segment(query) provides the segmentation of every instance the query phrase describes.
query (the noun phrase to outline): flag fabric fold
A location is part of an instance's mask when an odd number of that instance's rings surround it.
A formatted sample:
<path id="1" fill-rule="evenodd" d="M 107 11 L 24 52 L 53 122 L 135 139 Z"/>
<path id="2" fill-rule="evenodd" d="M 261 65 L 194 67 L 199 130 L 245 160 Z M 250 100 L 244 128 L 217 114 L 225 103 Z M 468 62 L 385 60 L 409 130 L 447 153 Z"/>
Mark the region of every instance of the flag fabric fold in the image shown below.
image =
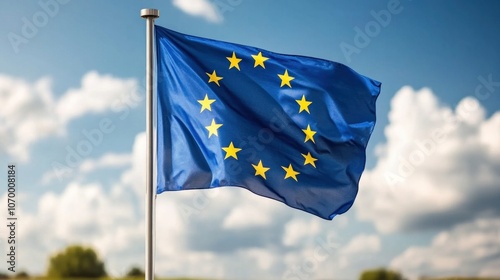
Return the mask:
<path id="1" fill-rule="evenodd" d="M 283 202 L 289 206 L 329 219 L 348 210 L 353 203 L 357 193 L 359 180 L 365 165 L 365 150 L 375 123 L 375 103 L 380 91 L 380 83 L 359 74 L 343 64 L 315 58 L 280 54 L 253 47 L 202 38 L 183 34 L 156 25 L 157 86 L 157 192 L 212 188 L 226 186 L 242 187 L 256 194 Z"/>

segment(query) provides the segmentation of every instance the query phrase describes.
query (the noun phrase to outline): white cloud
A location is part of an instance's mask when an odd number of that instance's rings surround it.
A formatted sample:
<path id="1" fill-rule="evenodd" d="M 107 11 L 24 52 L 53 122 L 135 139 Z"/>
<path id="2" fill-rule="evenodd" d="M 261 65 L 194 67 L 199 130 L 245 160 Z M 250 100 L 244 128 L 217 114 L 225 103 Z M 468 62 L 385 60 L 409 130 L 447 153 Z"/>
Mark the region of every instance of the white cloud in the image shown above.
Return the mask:
<path id="1" fill-rule="evenodd" d="M 259 269 L 263 270 L 267 270 L 271 268 L 278 257 L 274 254 L 268 250 L 259 248 L 251 248 L 249 249 L 244 251 L 244 254 L 255 261 Z"/>
<path id="2" fill-rule="evenodd" d="M 297 246 L 309 238 L 311 238 L 319 234 L 321 229 L 321 225 L 318 219 L 310 219 L 306 220 L 302 219 L 294 219 L 285 224 L 285 232 L 283 237 L 283 241 L 282 241 L 285 246 Z"/>
<path id="3" fill-rule="evenodd" d="M 120 189 L 115 189 L 112 193 L 108 194 L 104 193 L 101 186 L 97 184 L 82 185 L 77 183 L 71 183 L 62 194 L 58 195 L 51 193 L 47 193 L 40 199 L 38 211 L 40 220 L 39 224 L 43 227 L 50 225 L 53 238 L 57 238 L 61 240 L 71 240 L 96 237 L 105 237 L 106 232 L 118 230 L 113 226 L 121 221 L 125 221 L 129 220 L 134 216 L 133 209 L 122 196 L 124 195 Z M 99 247 L 100 251 L 106 252 L 111 249 L 109 244 L 102 243 Z M 113 247 L 120 244 L 119 240 L 116 238 Z M 48 232 L 47 227 L 41 232 Z"/>
<path id="4" fill-rule="evenodd" d="M 0 75 L 0 103 L 3 107 L 0 113 L 0 153 L 5 153 L 17 160 L 24 161 L 29 160 L 29 149 L 30 145 L 41 139 L 54 135 L 61 135 L 65 133 L 68 122 L 75 118 L 91 113 L 102 113 L 110 109 L 137 92 L 137 81 L 133 79 L 121 79 L 106 75 L 100 75 L 96 72 L 92 71 L 83 76 L 81 88 L 75 89 L 70 89 L 56 101 L 51 88 L 52 81 L 48 78 L 42 78 L 32 84 L 26 81 L 3 75 Z"/>
<path id="5" fill-rule="evenodd" d="M 108 153 L 97 159 L 87 159 L 83 161 L 79 167 L 79 171 L 83 173 L 88 173 L 93 171 L 97 169 L 107 168 L 122 167 L 129 165 L 131 162 L 131 158 L 130 154 L 124 154 Z"/>
<path id="6" fill-rule="evenodd" d="M 373 256 L 381 251 L 381 241 L 377 235 L 361 234 L 354 236 L 341 248 L 336 238 L 343 232 L 333 234 L 332 230 L 347 226 L 347 216 L 341 215 L 330 222 L 290 208 L 278 202 L 261 197 L 239 188 L 219 188 L 200 191 L 168 192 L 158 196 L 156 212 L 157 226 L 157 273 L 161 275 L 224 278 L 267 277 L 300 271 L 303 279 L 316 278 L 327 278 L 360 268 L 379 264 Z M 496 215 L 498 171 L 500 112 L 486 120 L 484 111 L 474 99 L 464 99 L 455 110 L 442 106 L 428 89 L 417 92 L 405 87 L 395 96 L 386 133 L 387 143 L 377 148 L 379 160 L 375 168 L 365 173 L 355 208 L 362 218 L 374 222 L 378 229 L 385 231 L 443 226 L 471 219 L 477 214 Z M 46 193 L 41 196 L 33 212 L 22 212 L 22 225 L 19 229 L 19 238 L 23 245 L 20 260 L 30 272 L 41 273 L 45 268 L 48 254 L 71 243 L 91 244 L 105 258 L 108 271 L 115 276 L 122 275 L 130 266 L 143 263 L 144 247 L 144 231 L 145 133 L 139 133 L 129 154 L 106 154 L 99 158 L 84 160 L 78 170 L 83 173 L 106 167 L 126 167 L 120 177 L 108 187 L 96 182 L 83 184 L 77 180 L 72 182 L 60 193 Z M 424 271 L 441 272 L 469 262 L 474 265 L 464 271 L 488 276 L 498 272 L 498 245 L 493 239 L 498 220 L 486 219 L 440 233 L 428 247 L 411 247 L 393 261 L 392 265 L 408 273 Z M 396 172 L 401 158 L 409 158 L 417 146 L 415 140 L 433 151 L 400 184 L 391 185 L 384 179 L 384 172 Z M 59 101 L 52 100 L 48 90 L 50 84 L 29 87 L 24 81 L 25 90 L 37 93 L 38 107 L 49 108 L 54 112 Z M 435 130 L 444 128 L 445 136 L 443 142 L 433 148 L 425 141 Z M 79 99 L 87 87 L 82 85 L 82 91 L 72 91 L 67 100 Z M 89 113 L 107 109 L 90 102 L 86 106 Z M 424 256 L 431 253 L 436 255 L 435 262 L 428 261 Z M 11 104 L 29 104 L 20 97 Z M 462 122 L 451 122 L 450 116 L 460 116 Z M 81 114 L 66 113 L 67 121 Z M 471 255 L 464 258 L 462 252 L 467 252 Z M 27 121 L 35 122 L 35 115 Z"/>
<path id="7" fill-rule="evenodd" d="M 347 245 L 342 248 L 342 253 L 350 255 L 357 254 L 362 253 L 360 254 L 374 253 L 380 251 L 381 247 L 381 243 L 380 238 L 376 235 L 371 235 L 361 234 L 352 238 Z"/>
<path id="8" fill-rule="evenodd" d="M 122 168 L 127 166 L 131 164 L 132 160 L 130 154 L 107 153 L 99 158 L 95 159 L 91 158 L 83 160 L 79 165 L 76 174 L 78 174 L 80 178 L 83 176 L 96 170 L 111 168 Z M 55 170 L 49 170 L 42 176 L 41 183 L 42 185 L 47 186 L 60 176 Z"/>
<path id="9" fill-rule="evenodd" d="M 218 188 L 211 190 L 172 192 L 163 193 L 157 197 L 156 212 L 156 271 L 158 275 L 241 279 L 250 275 L 255 278 L 279 277 L 285 272 L 298 269 L 309 278 L 328 278 L 344 270 L 331 264 L 342 250 L 333 229 L 346 227 L 346 220 L 342 215 L 333 221 L 327 221 L 288 207 L 279 202 L 261 197 L 241 188 Z M 144 265 L 144 156 L 145 134 L 140 132 L 136 137 L 130 154 L 108 154 L 96 159 L 88 160 L 78 168 L 89 171 L 98 166 L 115 166 L 128 159 L 128 164 L 120 177 L 108 186 L 98 182 L 82 183 L 77 179 L 69 183 L 61 193 L 47 192 L 37 199 L 32 196 L 29 201 L 34 208 L 19 214 L 22 218 L 18 233 L 20 245 L 19 260 L 31 274 L 40 274 L 45 271 L 49 254 L 75 243 L 90 245 L 104 258 L 107 271 L 113 276 L 121 276 L 133 265 Z M 356 238 L 373 250 L 376 246 L 370 238 Z M 345 262 L 357 263 L 355 250 L 347 249 L 351 252 Z M 5 208 L 5 194 L 0 199 L 0 207 Z M 314 270 L 309 269 L 312 261 L 314 265 Z"/>
<path id="10" fill-rule="evenodd" d="M 488 152 L 495 156 L 495 158 L 500 158 L 500 130 L 498 129 L 500 126 L 500 112 L 497 112 L 489 121 L 483 124 L 480 128 L 479 135 L 481 144 L 488 148 Z"/>
<path id="11" fill-rule="evenodd" d="M 125 171 L 120 178 L 121 184 L 129 186 L 136 192 L 137 196 L 143 196 L 145 189 L 146 177 L 146 156 L 145 152 L 146 148 L 146 134 L 147 133 L 143 132 L 136 135 L 134 143 L 132 148 L 131 159 L 131 168 Z"/>
<path id="12" fill-rule="evenodd" d="M 98 159 L 88 160 L 79 168 L 89 171 L 98 166 L 115 166 L 123 161 L 128 161 L 130 165 L 108 191 L 99 183 L 81 183 L 77 180 L 69 183 L 61 193 L 48 192 L 42 195 L 37 201 L 31 197 L 30 202 L 35 201 L 35 209 L 31 212 L 21 212 L 17 214 L 22 218 L 18 233 L 19 243 L 24 245 L 20 250 L 20 263 L 24 264 L 30 273 L 43 273 L 47 266 L 47 257 L 52 253 L 74 243 L 90 245 L 105 259 L 107 271 L 114 276 L 121 276 L 133 265 L 143 264 L 144 254 L 144 156 L 145 134 L 140 132 L 136 137 L 131 154 L 107 154 Z M 237 205 L 249 205 L 254 201 L 263 201 L 245 190 L 229 191 L 174 192 L 162 194 L 158 199 L 156 207 L 156 227 L 157 272 L 163 274 L 189 276 L 211 275 L 217 278 L 232 273 L 229 264 L 234 261 L 234 256 L 254 262 L 263 269 L 269 268 L 269 264 L 257 259 L 264 256 L 266 261 L 272 259 L 272 253 L 253 248 L 276 242 L 280 235 L 273 236 L 274 240 L 269 240 L 269 234 L 258 235 L 255 227 L 246 227 L 241 230 L 250 232 L 239 239 L 230 236 L 239 234 L 240 227 L 224 230 L 223 220 L 230 216 L 230 209 L 238 209 Z M 267 220 L 277 222 L 278 228 L 283 226 L 283 221 L 268 217 Z M 189 206 L 194 212 L 187 215 L 181 210 Z M 255 213 L 252 208 L 248 208 L 249 213 L 244 213 L 240 211 L 245 217 Z M 271 215 L 276 212 L 271 209 L 268 213 L 261 211 L 259 215 Z M 1 204 L 6 208 L 6 194 L 4 193 Z M 221 248 L 217 245 L 222 243 L 227 247 Z M 258 223 L 253 225 L 262 230 Z M 270 204 L 278 204 L 271 200 Z"/>
<path id="13" fill-rule="evenodd" d="M 117 100 L 123 100 L 133 92 L 137 90 L 137 81 L 134 79 L 122 79 L 116 78 L 110 75 L 101 75 L 94 71 L 92 71 L 82 76 L 81 87 L 77 89 L 70 89 L 59 99 L 56 108 L 57 116 L 65 122 L 89 113 L 101 113 L 112 108 L 116 103 Z"/>
<path id="14" fill-rule="evenodd" d="M 223 222 L 223 227 L 227 229 L 240 229 L 256 227 L 261 227 L 269 225 L 273 222 L 271 213 L 272 215 L 273 205 L 277 202 L 266 199 L 258 199 L 254 200 L 248 201 L 245 203 L 238 205 L 231 209 L 229 213 L 225 218 Z"/>
<path id="15" fill-rule="evenodd" d="M 143 242 L 143 227 L 134 210 L 135 201 L 121 188 L 115 188 L 108 192 L 103 191 L 102 185 L 96 184 L 80 184 L 74 181 L 60 194 L 49 192 L 42 195 L 38 201 L 34 212 L 18 211 L 18 244 L 23 244 L 18 249 L 20 261 L 30 273 L 42 273 L 47 267 L 47 260 L 49 255 L 63 248 L 69 244 L 75 243 L 89 245 L 97 249 L 98 253 L 105 258 L 111 255 L 126 252 L 130 247 L 130 242 Z M 20 211 L 23 205 L 18 201 Z"/>
<path id="16" fill-rule="evenodd" d="M 359 219 L 371 221 L 381 232 L 391 232 L 401 230 L 421 230 L 431 228 L 444 228 L 465 221 L 471 220 L 478 216 L 500 215 L 500 206 L 495 198 L 500 196 L 498 185 L 500 178 L 500 142 L 497 135 L 500 130 L 500 112 L 486 119 L 484 110 L 476 99 L 469 97 L 463 99 L 455 110 L 439 104 L 438 100 L 428 88 L 416 91 L 409 87 L 403 87 L 393 98 L 389 115 L 389 124 L 385 129 L 387 142 L 376 147 L 378 161 L 373 169 L 365 171 L 360 182 L 360 191 L 355 205 Z"/>
<path id="17" fill-rule="evenodd" d="M 47 192 L 41 195 L 36 202 L 36 197 L 29 197 L 30 204 L 34 206 L 34 210 L 29 212 L 23 211 L 18 211 L 19 220 L 18 235 L 20 247 L 20 261 L 29 272 L 37 274 L 42 273 L 46 270 L 48 257 L 52 253 L 74 243 L 92 246 L 105 259 L 108 272 L 115 276 L 121 276 L 133 265 L 142 264 L 144 257 L 144 192 L 138 192 L 138 187 L 144 186 L 143 182 L 138 186 L 138 180 L 126 182 L 116 181 L 112 186 L 105 188 L 101 183 L 81 183 L 77 179 L 68 184 L 61 193 Z M 108 153 L 97 159 L 84 161 L 79 168 L 88 173 L 98 167 L 111 167 L 122 166 L 126 163 L 130 167 L 122 173 L 140 173 L 136 169 L 141 167 L 143 163 L 136 148 L 132 154 L 118 154 Z M 179 237 L 174 234 L 175 223 L 175 215 L 169 215 L 169 222 L 161 225 L 167 225 L 166 230 L 172 241 L 166 248 L 173 248 L 175 253 L 180 247 L 173 247 L 171 244 L 178 244 L 175 239 Z M 143 133 L 136 138 L 135 147 L 140 147 L 144 141 Z M 5 193 L 0 204 L 6 208 Z M 23 209 L 26 200 L 21 200 L 19 210 Z M 141 161 L 131 164 L 132 157 Z M 23 192 L 16 196 L 26 196 Z M 164 209 L 160 205 L 159 210 Z M 166 228 L 162 226 L 158 229 Z"/>
<path id="18" fill-rule="evenodd" d="M 316 236 L 301 241 L 299 245 L 301 250 L 279 255 L 279 259 L 283 259 L 287 267 L 281 279 L 331 279 L 339 275 L 343 275 L 343 277 L 354 278 L 359 276 L 359 272 L 366 268 L 371 268 L 385 265 L 384 261 L 380 257 L 381 243 L 380 239 L 377 235 L 365 234 L 360 234 L 353 237 L 343 246 L 344 242 L 339 241 L 341 235 L 350 235 L 343 230 L 333 232 L 326 227 L 323 227 Z"/>
<path id="19" fill-rule="evenodd" d="M 173 5 L 189 15 L 201 17 L 208 21 L 217 23 L 222 22 L 223 19 L 216 6 L 208 0 L 188 0 L 190 1 L 182 0 L 173 0 Z"/>
<path id="20" fill-rule="evenodd" d="M 427 246 L 413 246 L 408 248 L 401 254 L 393 259 L 390 266 L 403 272 L 404 275 L 413 278 L 417 278 L 424 275 L 441 276 L 467 275 L 496 277 L 500 275 L 500 231 L 500 219 L 495 218 L 493 219 L 479 219 L 475 221 L 457 226 L 450 230 L 441 232 L 433 238 L 432 243 Z"/>
<path id="21" fill-rule="evenodd" d="M 7 153 L 8 155 L 15 156 L 20 160 L 27 160 L 29 157 L 28 146 L 38 139 L 53 134 L 60 134 L 64 131 L 61 126 L 61 122 L 54 113 L 55 103 L 53 96 L 50 90 L 51 82 L 49 78 L 43 78 L 39 80 L 32 85 L 22 80 L 0 75 L 0 104 L 2 104 L 2 110 L 0 110 L 0 153 Z"/>

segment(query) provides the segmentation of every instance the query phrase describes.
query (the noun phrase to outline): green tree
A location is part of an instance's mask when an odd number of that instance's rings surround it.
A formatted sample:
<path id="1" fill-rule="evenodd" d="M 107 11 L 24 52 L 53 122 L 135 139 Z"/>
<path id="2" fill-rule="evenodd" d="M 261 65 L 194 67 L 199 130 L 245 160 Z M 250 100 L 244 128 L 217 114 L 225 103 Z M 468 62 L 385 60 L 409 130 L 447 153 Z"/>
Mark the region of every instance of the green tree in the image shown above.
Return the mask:
<path id="1" fill-rule="evenodd" d="M 20 271 L 20 272 L 16 274 L 15 278 L 18 279 L 28 279 L 30 278 L 28 273 L 24 271 Z"/>
<path id="2" fill-rule="evenodd" d="M 127 272 L 126 277 L 141 277 L 141 278 L 145 276 L 145 274 L 143 270 L 137 267 L 133 267 Z"/>
<path id="3" fill-rule="evenodd" d="M 362 272 L 361 277 L 360 275 L 360 280 L 404 280 L 404 279 L 400 273 L 382 268 L 377 269 L 367 270 L 366 270 Z"/>
<path id="4" fill-rule="evenodd" d="M 106 276 L 104 264 L 98 257 L 96 253 L 92 248 L 88 248 L 77 245 L 67 247 L 64 251 L 61 251 L 50 258 L 48 272 L 48 276 L 53 279 L 68 278 L 96 278 Z"/>

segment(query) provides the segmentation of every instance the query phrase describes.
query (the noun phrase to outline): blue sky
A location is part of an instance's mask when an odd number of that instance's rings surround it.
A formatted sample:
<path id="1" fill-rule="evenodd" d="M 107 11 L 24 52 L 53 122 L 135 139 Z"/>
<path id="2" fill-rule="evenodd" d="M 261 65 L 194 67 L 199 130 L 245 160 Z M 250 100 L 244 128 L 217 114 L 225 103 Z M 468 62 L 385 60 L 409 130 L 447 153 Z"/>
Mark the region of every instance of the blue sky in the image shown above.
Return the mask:
<path id="1" fill-rule="evenodd" d="M 19 267 L 35 274 L 45 272 L 47 255 L 72 243 L 88 244 L 97 249 L 112 275 L 121 275 L 132 265 L 143 265 L 144 106 L 145 22 L 138 16 L 141 8 L 157 8 L 162 13 L 156 24 L 184 33 L 255 46 L 277 52 L 318 57 L 343 63 L 363 74 L 382 82 L 382 92 L 377 103 L 378 121 L 367 152 L 367 166 L 354 207 L 348 213 L 328 222 L 238 189 L 163 194 L 158 197 L 157 274 L 248 279 L 354 279 L 362 269 L 381 266 L 391 267 L 410 277 L 425 275 L 471 275 L 500 276 L 500 209 L 497 204 L 500 194 L 500 62 L 499 3 L 495 1 L 278 1 L 247 0 L 97 1 L 42 0 L 40 1 L 0 1 L 0 164 L 16 163 L 19 171 Z M 329 247 L 325 258 L 318 257 L 315 249 Z M 4 189 L 0 194 L 3 206 L 7 195 Z M 75 156 L 78 149 L 87 151 Z"/>

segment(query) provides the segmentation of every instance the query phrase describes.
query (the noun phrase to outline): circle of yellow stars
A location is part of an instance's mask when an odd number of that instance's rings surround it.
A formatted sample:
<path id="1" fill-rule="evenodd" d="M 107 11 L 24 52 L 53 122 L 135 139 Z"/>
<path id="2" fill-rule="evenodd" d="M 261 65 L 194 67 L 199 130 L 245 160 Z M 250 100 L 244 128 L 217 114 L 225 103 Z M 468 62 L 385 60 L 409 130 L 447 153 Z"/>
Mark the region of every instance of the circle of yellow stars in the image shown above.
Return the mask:
<path id="1" fill-rule="evenodd" d="M 220 148 L 225 152 L 224 160 L 233 159 L 238 161 L 238 152 L 242 151 L 242 148 L 236 147 L 231 140 L 228 145 Z M 259 176 L 267 181 L 266 173 L 272 169 L 266 166 L 261 160 L 256 164 L 251 164 L 255 171 L 255 177 Z M 285 69 L 283 74 L 277 74 L 280 80 L 280 88 L 287 87 L 292 89 L 292 81 L 296 79 Z M 289 179 L 299 181 L 298 177 L 301 173 L 295 170 L 291 163 L 287 166 L 281 166 L 285 173 L 284 180 Z M 295 100 L 299 107 L 297 112 L 310 114 L 309 107 L 313 102 L 306 99 L 306 95 L 302 95 L 301 99 Z M 216 102 L 216 99 L 211 99 L 206 93 L 204 98 L 196 101 L 201 105 L 200 112 L 208 111 L 212 111 L 212 104 Z M 254 59 L 254 68 L 260 68 L 265 69 L 265 63 L 270 59 L 262 54 L 262 51 L 250 56 Z M 205 127 L 208 132 L 209 139 L 213 136 L 218 137 L 218 129 L 222 127 L 223 123 L 218 123 L 213 117 L 211 123 Z M 225 58 L 229 61 L 229 70 L 234 69 L 241 72 L 239 63 L 244 59 L 238 57 L 233 50 L 232 55 Z M 304 144 L 309 141 L 315 144 L 314 136 L 318 133 L 313 130 L 309 123 L 306 128 L 302 130 L 305 136 Z M 223 77 L 217 75 L 216 70 L 210 72 L 206 72 L 208 79 L 208 84 L 213 83 L 219 87 Z M 303 166 L 310 165 L 315 169 L 318 159 L 313 157 L 314 156 L 309 152 L 306 154 L 301 154 L 304 159 Z"/>

